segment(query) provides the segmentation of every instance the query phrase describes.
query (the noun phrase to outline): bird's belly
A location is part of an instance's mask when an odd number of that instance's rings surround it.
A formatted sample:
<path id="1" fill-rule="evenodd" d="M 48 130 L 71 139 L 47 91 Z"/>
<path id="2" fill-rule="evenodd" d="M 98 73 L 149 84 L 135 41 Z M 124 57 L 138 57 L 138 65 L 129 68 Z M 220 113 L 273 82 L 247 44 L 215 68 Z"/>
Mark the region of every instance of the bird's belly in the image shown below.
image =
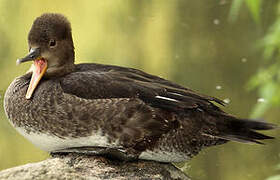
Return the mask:
<path id="1" fill-rule="evenodd" d="M 190 158 L 187 154 L 180 152 L 173 150 L 175 151 L 171 151 L 165 150 L 156 149 L 152 151 L 151 150 L 147 150 L 143 152 L 139 155 L 139 159 L 150 160 L 162 162 L 181 162 L 189 160 L 191 157 Z"/>
<path id="2" fill-rule="evenodd" d="M 31 142 L 36 146 L 45 151 L 50 152 L 55 152 L 60 150 L 64 150 L 68 148 L 91 147 L 97 147 L 116 148 L 121 148 L 118 142 L 109 142 L 108 136 L 101 135 L 101 132 L 97 132 L 91 135 L 92 136 L 74 138 L 66 137 L 62 138 L 52 135 L 40 133 L 36 133 L 32 132 L 28 133 L 22 128 L 16 126 L 16 130 L 23 136 Z M 141 153 L 138 158 L 146 160 L 152 160 L 162 162 L 179 162 L 186 161 L 190 159 L 186 154 L 180 152 L 161 149 L 156 149 L 152 151 L 151 150 L 147 150 Z"/>
<path id="3" fill-rule="evenodd" d="M 50 152 L 61 150 L 69 148 L 82 147 L 88 146 L 97 147 L 101 147 L 118 148 L 118 142 L 109 142 L 109 138 L 105 135 L 98 131 L 89 136 L 83 137 L 58 137 L 53 135 L 41 133 L 37 133 L 31 132 L 27 133 L 24 129 L 20 127 L 16 127 L 16 130 L 23 136 L 31 142 L 36 146 L 43 150 Z"/>

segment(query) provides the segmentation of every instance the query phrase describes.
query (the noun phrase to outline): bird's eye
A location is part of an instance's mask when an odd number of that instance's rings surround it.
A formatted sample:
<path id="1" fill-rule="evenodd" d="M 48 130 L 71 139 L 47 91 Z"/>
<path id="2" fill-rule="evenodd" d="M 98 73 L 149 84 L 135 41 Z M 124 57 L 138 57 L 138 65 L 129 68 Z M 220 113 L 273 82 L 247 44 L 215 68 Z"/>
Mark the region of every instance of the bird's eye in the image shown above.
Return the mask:
<path id="1" fill-rule="evenodd" d="M 53 39 L 51 39 L 49 43 L 50 48 L 51 47 L 54 47 L 56 45 L 56 41 Z"/>

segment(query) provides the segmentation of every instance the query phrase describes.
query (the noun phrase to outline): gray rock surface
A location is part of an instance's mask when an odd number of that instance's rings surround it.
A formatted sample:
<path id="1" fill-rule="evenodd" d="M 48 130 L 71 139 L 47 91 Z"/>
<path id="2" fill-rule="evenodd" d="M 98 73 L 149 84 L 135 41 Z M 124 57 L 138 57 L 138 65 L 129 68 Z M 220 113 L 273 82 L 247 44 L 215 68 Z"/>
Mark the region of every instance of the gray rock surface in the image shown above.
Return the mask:
<path id="1" fill-rule="evenodd" d="M 107 159 L 103 157 L 81 155 L 73 154 L 67 155 L 57 155 L 41 162 L 33 163 L 28 164 L 0 171 L 0 179 L 7 180 L 73 180 L 96 180 L 111 179 L 116 180 L 137 179 L 135 180 L 161 179 L 165 180 L 172 179 L 177 180 L 181 179 L 185 180 L 190 180 L 187 176 L 173 165 L 149 161 L 121 162 Z"/>

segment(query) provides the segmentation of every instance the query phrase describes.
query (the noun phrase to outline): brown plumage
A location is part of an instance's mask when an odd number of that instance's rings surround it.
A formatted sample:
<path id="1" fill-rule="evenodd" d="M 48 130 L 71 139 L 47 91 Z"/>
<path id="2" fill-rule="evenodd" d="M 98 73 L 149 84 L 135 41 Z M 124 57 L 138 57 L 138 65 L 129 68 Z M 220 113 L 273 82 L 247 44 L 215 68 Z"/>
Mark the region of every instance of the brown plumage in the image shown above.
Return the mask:
<path id="1" fill-rule="evenodd" d="M 26 57 L 18 60 L 17 62 L 34 61 L 32 71 L 14 80 L 8 89 L 5 96 L 5 111 L 12 124 L 19 132 L 36 145 L 47 151 L 52 152 L 108 153 L 120 155 L 126 158 L 137 158 L 168 162 L 177 162 L 184 161 L 196 154 L 204 147 L 221 144 L 229 140 L 258 143 L 265 139 L 273 138 L 254 131 L 274 129 L 275 125 L 269 123 L 239 119 L 226 113 L 216 106 L 214 102 L 223 105 L 223 101 L 213 97 L 203 95 L 166 80 L 135 69 L 122 67 L 98 64 L 74 64 L 74 49 L 70 24 L 66 18 L 59 14 L 47 13 L 37 18 L 34 22 L 28 36 L 30 52 Z"/>

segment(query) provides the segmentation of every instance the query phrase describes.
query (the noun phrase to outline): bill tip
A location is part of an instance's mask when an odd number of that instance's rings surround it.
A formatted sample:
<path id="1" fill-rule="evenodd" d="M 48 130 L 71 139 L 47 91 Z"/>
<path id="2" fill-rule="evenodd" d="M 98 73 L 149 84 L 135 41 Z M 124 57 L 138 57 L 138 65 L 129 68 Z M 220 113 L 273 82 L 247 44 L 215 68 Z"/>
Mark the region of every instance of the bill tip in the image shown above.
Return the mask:
<path id="1" fill-rule="evenodd" d="M 26 98 L 28 101 L 31 97 L 31 95 L 30 94 L 26 94 Z"/>
<path id="2" fill-rule="evenodd" d="M 21 60 L 19 59 L 16 60 L 16 65 L 19 65 L 21 62 Z"/>

